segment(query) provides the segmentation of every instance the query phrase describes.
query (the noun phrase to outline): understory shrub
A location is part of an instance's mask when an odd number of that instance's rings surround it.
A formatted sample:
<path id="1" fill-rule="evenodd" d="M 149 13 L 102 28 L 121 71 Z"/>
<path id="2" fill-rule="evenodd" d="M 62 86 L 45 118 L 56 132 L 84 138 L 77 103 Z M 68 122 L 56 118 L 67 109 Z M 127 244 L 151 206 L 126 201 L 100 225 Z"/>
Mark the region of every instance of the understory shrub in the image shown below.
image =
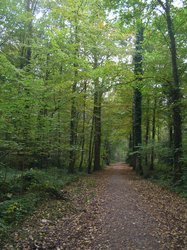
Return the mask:
<path id="1" fill-rule="evenodd" d="M 6 179 L 4 173 L 0 179 L 0 247 L 4 240 L 6 240 L 7 236 L 14 226 L 19 224 L 25 217 L 33 212 L 42 201 L 50 199 L 62 199 L 66 200 L 66 196 L 62 190 L 64 186 L 69 184 L 74 181 L 76 181 L 79 177 L 77 174 L 73 175 L 69 175 L 61 169 L 55 168 L 52 168 L 44 170 L 32 169 L 23 172 L 19 171 L 16 173 L 14 170 L 14 175 L 10 168 L 10 176 L 8 172 L 6 173 L 7 177 Z"/>

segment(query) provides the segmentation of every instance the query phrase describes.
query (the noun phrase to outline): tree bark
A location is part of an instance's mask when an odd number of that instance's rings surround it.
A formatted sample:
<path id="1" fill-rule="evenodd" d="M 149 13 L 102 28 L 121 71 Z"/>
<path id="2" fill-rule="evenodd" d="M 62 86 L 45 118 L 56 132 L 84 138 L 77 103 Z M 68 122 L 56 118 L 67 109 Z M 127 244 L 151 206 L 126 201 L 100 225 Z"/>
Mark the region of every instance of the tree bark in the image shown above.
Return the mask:
<path id="1" fill-rule="evenodd" d="M 154 169 L 154 153 L 155 155 L 154 151 L 155 143 L 156 127 L 156 115 L 157 101 L 156 96 L 154 100 L 153 113 L 152 128 L 152 142 L 151 155 L 151 159 L 150 170 L 153 171 Z"/>
<path id="2" fill-rule="evenodd" d="M 76 144 L 77 131 L 76 124 L 77 112 L 75 100 L 75 96 L 74 96 L 76 92 L 77 84 L 75 80 L 72 87 L 72 93 L 71 108 L 71 112 L 70 129 L 70 148 L 69 163 L 69 167 L 68 169 L 69 173 L 74 173 L 75 164 L 76 158 L 76 148 L 75 150 Z"/>
<path id="3" fill-rule="evenodd" d="M 85 80 L 84 85 L 84 97 L 83 110 L 83 114 L 82 129 L 82 133 L 81 137 L 82 135 L 81 142 L 81 157 L 79 167 L 79 169 L 80 173 L 83 169 L 84 154 L 85 138 L 85 129 L 86 113 L 86 93 L 87 87 L 87 83 Z"/>
<path id="4" fill-rule="evenodd" d="M 25 0 L 25 9 L 27 16 L 28 21 L 25 22 L 25 28 L 24 33 L 22 39 L 23 46 L 21 47 L 20 56 L 20 68 L 22 69 L 30 64 L 32 51 L 31 46 L 31 42 L 33 31 L 33 16 L 36 9 L 37 1 L 27 0 Z"/>
<path id="5" fill-rule="evenodd" d="M 172 95 L 171 93 L 172 106 L 173 128 L 173 148 L 174 170 L 174 182 L 175 182 L 180 179 L 182 172 L 182 163 L 181 158 L 182 160 L 182 128 L 181 107 L 181 101 L 182 97 L 180 89 L 180 85 L 178 68 L 177 61 L 177 53 L 175 36 L 174 31 L 173 23 L 171 15 L 171 4 L 169 0 L 165 0 L 165 5 L 161 0 L 157 0 L 162 7 L 164 9 L 166 18 L 168 33 L 170 41 L 170 46 L 171 58 L 172 68 L 173 84 L 172 82 L 171 87 Z"/>
<path id="6" fill-rule="evenodd" d="M 150 102 L 149 97 L 147 98 L 146 111 L 146 127 L 145 142 L 146 146 L 148 146 L 149 140 L 149 133 L 150 125 L 149 114 L 149 110 L 150 106 L 149 108 Z M 146 147 L 145 161 L 145 165 L 148 166 L 148 154 L 147 149 Z"/>
<path id="7" fill-rule="evenodd" d="M 99 80 L 98 78 L 95 82 L 95 86 L 94 103 L 94 114 L 93 112 L 94 118 L 94 171 L 100 170 L 101 168 L 100 156 L 101 148 L 101 93 L 99 87 Z"/>
<path id="8" fill-rule="evenodd" d="M 75 169 L 76 154 L 77 134 L 77 118 L 78 120 L 77 114 L 76 99 L 75 95 L 77 91 L 77 83 L 78 69 L 77 71 L 78 66 L 77 62 L 75 62 L 73 63 L 74 69 L 74 78 L 72 88 L 71 108 L 70 125 L 70 148 L 69 161 L 69 165 L 68 169 L 69 173 L 74 173 Z M 75 24 L 76 22 L 74 33 L 73 35 L 74 39 L 74 43 L 76 46 L 74 54 L 75 60 L 77 60 L 79 55 L 79 49 L 77 45 L 79 42 L 78 36 L 78 32 L 77 19 L 75 19 Z"/>
<path id="9" fill-rule="evenodd" d="M 93 151 L 93 146 L 94 142 L 93 138 L 94 122 L 94 117 L 93 115 L 92 120 L 90 135 L 89 148 L 88 156 L 88 160 L 87 167 L 88 165 L 87 170 L 88 174 L 91 174 L 92 169 L 92 165 Z"/>
<path id="10" fill-rule="evenodd" d="M 142 49 L 143 35 L 144 29 L 141 25 L 137 30 L 136 41 L 136 49 L 134 59 L 134 65 L 135 63 L 134 71 L 137 81 L 137 85 L 134 89 L 134 97 L 133 118 L 133 143 L 134 147 L 133 148 L 135 161 L 134 159 L 134 166 L 135 170 L 141 174 L 143 173 L 142 169 L 141 158 L 140 148 L 142 143 L 142 127 L 141 129 L 142 123 L 142 100 L 141 87 L 140 85 L 142 80 L 143 70 L 142 62 L 143 58 L 142 53 Z"/>

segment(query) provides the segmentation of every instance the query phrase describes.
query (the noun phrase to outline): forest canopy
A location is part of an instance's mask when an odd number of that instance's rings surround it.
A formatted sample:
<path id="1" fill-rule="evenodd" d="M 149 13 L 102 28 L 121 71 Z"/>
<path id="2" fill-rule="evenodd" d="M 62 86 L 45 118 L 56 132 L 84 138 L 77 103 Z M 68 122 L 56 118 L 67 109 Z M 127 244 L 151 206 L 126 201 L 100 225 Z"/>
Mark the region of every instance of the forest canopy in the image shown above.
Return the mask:
<path id="1" fill-rule="evenodd" d="M 150 1 L 138 0 L 123 0 L 119 1 L 97 0 L 20 0 L 1 0 L 0 5 L 0 93 L 1 97 L 0 106 L 0 145 L 1 169 L 9 168 L 26 170 L 30 168 L 40 168 L 57 167 L 72 173 L 79 171 L 86 171 L 90 173 L 101 168 L 112 161 L 128 161 L 136 171 L 147 177 L 154 176 L 161 178 L 165 177 L 178 185 L 184 185 L 187 179 L 187 172 L 186 168 L 187 160 L 186 112 L 187 76 L 187 46 L 186 42 L 187 34 L 187 6 L 185 1 L 157 0 Z"/>

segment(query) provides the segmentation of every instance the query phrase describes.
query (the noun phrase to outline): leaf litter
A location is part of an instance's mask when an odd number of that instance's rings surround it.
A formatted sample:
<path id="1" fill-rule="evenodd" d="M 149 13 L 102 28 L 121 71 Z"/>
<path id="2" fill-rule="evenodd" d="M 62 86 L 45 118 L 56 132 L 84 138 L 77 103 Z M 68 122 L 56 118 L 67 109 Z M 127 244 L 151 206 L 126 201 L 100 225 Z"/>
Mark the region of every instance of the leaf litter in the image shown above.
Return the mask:
<path id="1" fill-rule="evenodd" d="M 150 249 L 176 250 L 187 249 L 186 232 L 187 206 L 186 199 L 180 197 L 174 193 L 136 175 L 129 166 L 120 163 L 107 168 L 107 169 L 93 175 L 84 177 L 67 187 L 64 191 L 67 196 L 67 200 L 51 200 L 42 205 L 36 212 L 23 223 L 22 228 L 16 231 L 12 236 L 12 241 L 4 246 L 5 250 L 17 249 L 24 250 L 37 250 L 50 249 L 59 250 L 64 249 L 75 250 L 93 250 L 102 249 L 127 250 Z"/>

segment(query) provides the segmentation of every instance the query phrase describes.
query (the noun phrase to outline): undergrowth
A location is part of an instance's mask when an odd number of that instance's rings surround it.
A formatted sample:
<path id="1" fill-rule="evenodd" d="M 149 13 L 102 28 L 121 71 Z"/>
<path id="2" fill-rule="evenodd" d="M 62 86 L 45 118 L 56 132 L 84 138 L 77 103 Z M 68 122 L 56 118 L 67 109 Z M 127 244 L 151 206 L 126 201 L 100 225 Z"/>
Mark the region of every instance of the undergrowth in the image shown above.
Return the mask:
<path id="1" fill-rule="evenodd" d="M 150 177 L 151 181 L 155 182 L 156 183 L 161 186 L 165 187 L 172 191 L 177 193 L 181 196 L 185 198 L 187 198 L 187 172 L 184 171 L 180 181 L 179 181 L 175 183 L 173 181 L 173 176 L 171 171 L 166 167 L 160 167 L 158 164 L 157 166 Z"/>
<path id="2" fill-rule="evenodd" d="M 66 173 L 62 170 L 55 168 L 44 170 L 32 169 L 23 172 L 10 169 L 6 170 L 6 177 L 4 171 L 0 171 L 0 247 L 1 247 L 11 231 L 23 221 L 25 217 L 33 213 L 34 210 L 44 201 L 51 199 L 63 199 L 62 191 L 63 187 L 78 179 L 79 175 L 78 174 L 70 175 Z"/>

